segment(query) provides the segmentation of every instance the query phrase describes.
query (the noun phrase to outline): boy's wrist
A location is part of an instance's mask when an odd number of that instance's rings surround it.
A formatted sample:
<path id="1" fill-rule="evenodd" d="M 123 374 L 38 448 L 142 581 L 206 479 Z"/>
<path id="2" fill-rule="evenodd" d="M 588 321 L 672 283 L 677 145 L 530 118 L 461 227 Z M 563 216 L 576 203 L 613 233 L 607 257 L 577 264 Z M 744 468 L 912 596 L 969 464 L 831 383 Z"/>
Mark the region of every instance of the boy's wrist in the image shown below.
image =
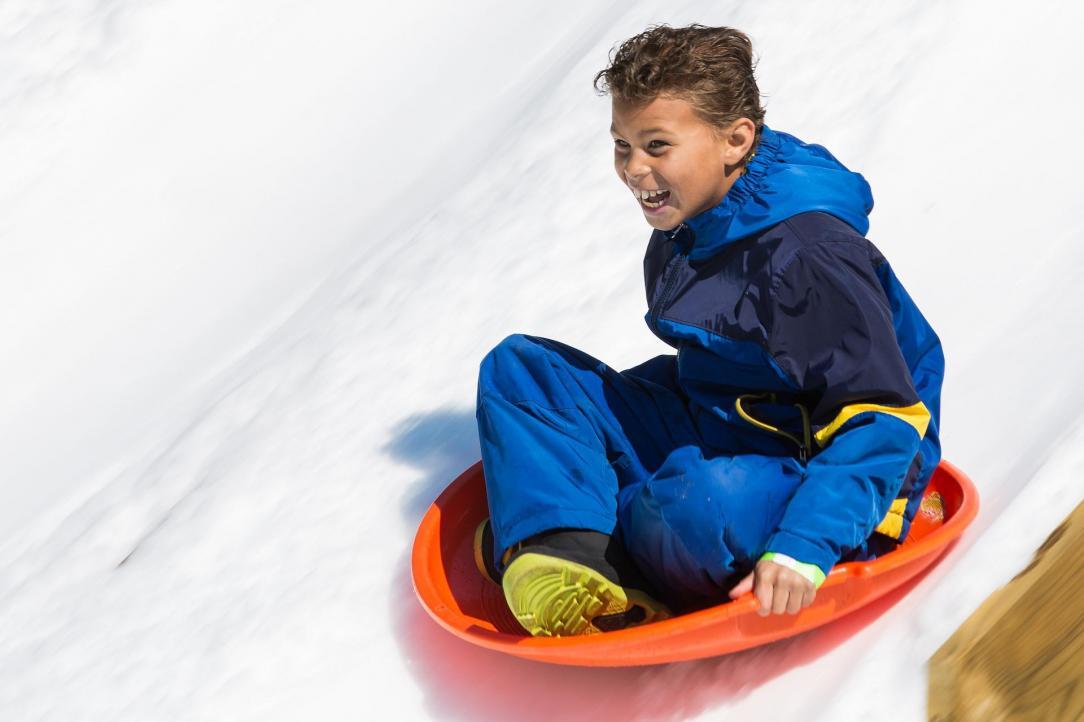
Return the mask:
<path id="1" fill-rule="evenodd" d="M 823 571 L 816 565 L 804 563 L 784 554 L 773 552 L 767 552 L 760 557 L 760 561 L 769 561 L 778 564 L 798 573 L 813 584 L 815 589 L 819 588 L 824 581 L 826 577 Z"/>

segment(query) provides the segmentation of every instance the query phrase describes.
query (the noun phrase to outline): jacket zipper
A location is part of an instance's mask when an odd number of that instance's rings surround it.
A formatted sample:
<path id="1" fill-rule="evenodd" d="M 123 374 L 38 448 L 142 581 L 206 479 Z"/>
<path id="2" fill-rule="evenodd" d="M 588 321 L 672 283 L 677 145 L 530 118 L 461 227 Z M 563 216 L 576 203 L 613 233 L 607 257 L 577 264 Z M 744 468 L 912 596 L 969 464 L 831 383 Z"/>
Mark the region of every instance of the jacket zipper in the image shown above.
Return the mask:
<path id="1" fill-rule="evenodd" d="M 801 412 L 803 427 L 803 436 L 800 438 L 781 429 L 753 417 L 751 413 L 744 408 L 742 403 L 745 399 L 756 400 L 762 400 L 768 397 L 774 404 L 776 400 L 776 394 L 767 392 L 738 395 L 735 400 L 735 408 L 741 418 L 753 425 L 765 430 L 785 437 L 797 444 L 799 451 L 799 457 L 802 462 L 806 462 L 809 458 L 811 447 L 811 425 L 809 411 L 800 403 L 791 404 Z"/>
<path id="2" fill-rule="evenodd" d="M 666 280 L 663 292 L 651 314 L 651 324 L 652 328 L 657 329 L 657 322 L 663 308 L 667 302 L 679 275 L 675 270 L 680 261 L 688 255 L 679 246 L 678 251 L 670 261 L 664 272 Z M 674 235 L 675 243 L 678 235 L 684 228 L 684 224 L 680 225 L 678 230 Z"/>

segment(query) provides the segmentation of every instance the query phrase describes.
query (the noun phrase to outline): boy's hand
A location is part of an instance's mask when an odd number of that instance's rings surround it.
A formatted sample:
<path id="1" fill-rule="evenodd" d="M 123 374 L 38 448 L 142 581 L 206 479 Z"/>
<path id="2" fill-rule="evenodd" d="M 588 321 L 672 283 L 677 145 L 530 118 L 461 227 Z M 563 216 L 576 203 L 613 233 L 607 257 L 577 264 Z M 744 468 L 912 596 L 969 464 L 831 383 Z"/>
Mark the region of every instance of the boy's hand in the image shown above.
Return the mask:
<path id="1" fill-rule="evenodd" d="M 752 590 L 761 605 L 757 613 L 761 616 L 766 616 L 771 613 L 780 614 L 797 614 L 801 609 L 810 605 L 815 598 L 816 590 L 813 584 L 799 573 L 772 561 L 764 560 L 758 562 L 754 570 L 733 588 L 729 593 L 730 599 L 735 599 Z"/>

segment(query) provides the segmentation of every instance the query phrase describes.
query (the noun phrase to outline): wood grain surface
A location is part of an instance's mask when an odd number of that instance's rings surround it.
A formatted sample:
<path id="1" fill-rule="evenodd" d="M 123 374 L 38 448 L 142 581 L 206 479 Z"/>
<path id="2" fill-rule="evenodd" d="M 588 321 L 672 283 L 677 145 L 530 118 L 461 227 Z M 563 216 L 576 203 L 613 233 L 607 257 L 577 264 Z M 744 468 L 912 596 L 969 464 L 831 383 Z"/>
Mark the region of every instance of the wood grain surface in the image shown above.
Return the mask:
<path id="1" fill-rule="evenodd" d="M 1009 583 L 991 595 L 929 660 L 928 719 L 943 722 L 1040 720 L 1050 722 L 1084 720 L 1084 506 L 1082 502 L 1038 549 L 1032 562 Z"/>

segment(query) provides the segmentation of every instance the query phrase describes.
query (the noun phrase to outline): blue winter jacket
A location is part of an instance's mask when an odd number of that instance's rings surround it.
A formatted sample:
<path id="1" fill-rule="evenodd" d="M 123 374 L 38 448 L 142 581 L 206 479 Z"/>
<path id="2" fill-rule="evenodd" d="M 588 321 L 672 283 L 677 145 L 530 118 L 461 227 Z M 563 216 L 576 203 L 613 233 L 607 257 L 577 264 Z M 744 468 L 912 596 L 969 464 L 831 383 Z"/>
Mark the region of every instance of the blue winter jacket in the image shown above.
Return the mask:
<path id="1" fill-rule="evenodd" d="M 876 533 L 903 541 L 940 456 L 938 421 L 944 362 L 940 341 L 876 247 L 864 237 L 873 200 L 866 179 L 843 166 L 826 149 L 764 126 L 755 155 L 720 204 L 670 230 L 653 232 L 644 262 L 648 303 L 647 324 L 658 337 L 677 349 L 678 380 L 694 411 L 718 431 L 709 441 L 724 452 L 792 455 L 806 462 L 806 474 L 766 548 L 827 571 L 841 558 Z"/>

